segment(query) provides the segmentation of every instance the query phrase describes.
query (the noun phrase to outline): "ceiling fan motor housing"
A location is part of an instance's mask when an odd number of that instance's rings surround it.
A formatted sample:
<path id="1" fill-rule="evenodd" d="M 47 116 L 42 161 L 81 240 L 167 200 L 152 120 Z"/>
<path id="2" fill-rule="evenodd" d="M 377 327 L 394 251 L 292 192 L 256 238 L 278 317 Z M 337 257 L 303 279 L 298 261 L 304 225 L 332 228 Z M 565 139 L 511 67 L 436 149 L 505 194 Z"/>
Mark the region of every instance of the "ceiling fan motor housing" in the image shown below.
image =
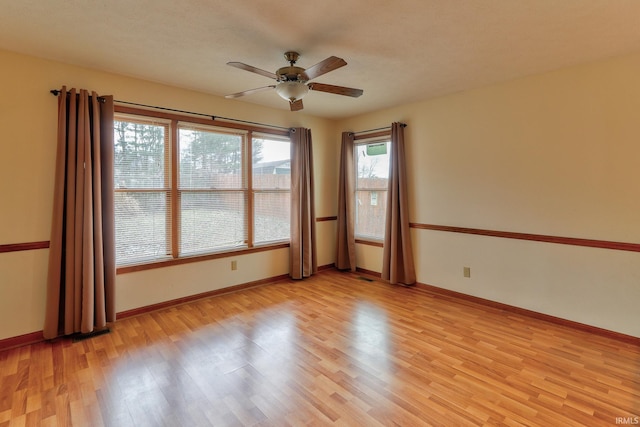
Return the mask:
<path id="1" fill-rule="evenodd" d="M 276 73 L 279 82 L 289 81 L 293 81 L 306 82 L 308 79 L 305 73 L 305 69 L 300 67 L 294 66 L 286 66 L 288 67 L 283 67 L 277 70 Z"/>

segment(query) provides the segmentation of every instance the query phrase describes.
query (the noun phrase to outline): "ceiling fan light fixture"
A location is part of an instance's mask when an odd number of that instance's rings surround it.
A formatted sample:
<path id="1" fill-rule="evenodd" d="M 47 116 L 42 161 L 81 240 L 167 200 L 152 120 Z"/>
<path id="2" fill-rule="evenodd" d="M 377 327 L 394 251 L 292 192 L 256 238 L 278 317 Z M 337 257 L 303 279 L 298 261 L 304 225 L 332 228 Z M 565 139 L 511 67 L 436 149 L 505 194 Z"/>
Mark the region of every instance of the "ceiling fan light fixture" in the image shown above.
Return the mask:
<path id="1" fill-rule="evenodd" d="M 289 66 L 281 67 L 273 73 L 239 62 L 228 62 L 227 64 L 236 68 L 255 73 L 275 80 L 276 84 L 227 95 L 226 98 L 236 98 L 270 89 L 274 89 L 279 96 L 289 102 L 291 111 L 298 111 L 303 109 L 302 99 L 311 90 L 351 97 L 360 97 L 364 90 L 309 81 L 346 65 L 346 61 L 341 58 L 331 56 L 307 69 L 295 66 L 300 54 L 290 51 L 285 53 L 285 59 L 289 62 Z"/>
<path id="2" fill-rule="evenodd" d="M 278 83 L 275 89 L 278 95 L 284 99 L 293 102 L 297 101 L 301 99 L 308 93 L 309 89 L 307 85 L 303 82 L 299 81 L 284 81 L 279 83 Z"/>

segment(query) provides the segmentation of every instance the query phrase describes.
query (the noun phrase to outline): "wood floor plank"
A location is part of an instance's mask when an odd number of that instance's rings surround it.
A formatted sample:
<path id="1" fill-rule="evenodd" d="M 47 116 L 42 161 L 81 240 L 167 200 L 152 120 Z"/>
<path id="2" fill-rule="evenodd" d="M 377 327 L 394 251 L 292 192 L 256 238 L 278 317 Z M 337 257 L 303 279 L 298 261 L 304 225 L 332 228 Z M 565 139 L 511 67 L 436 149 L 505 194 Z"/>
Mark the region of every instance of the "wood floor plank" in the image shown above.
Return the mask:
<path id="1" fill-rule="evenodd" d="M 194 301 L 115 322 L 110 333 L 75 343 L 65 339 L 0 351 L 0 426 L 278 426 L 323 425 L 346 426 L 477 426 L 481 425 L 546 426 L 612 426 L 618 417 L 640 417 L 640 346 L 583 331 L 422 289 L 396 287 L 381 282 L 360 280 L 357 275 L 328 270 L 303 281 L 284 281 Z"/>

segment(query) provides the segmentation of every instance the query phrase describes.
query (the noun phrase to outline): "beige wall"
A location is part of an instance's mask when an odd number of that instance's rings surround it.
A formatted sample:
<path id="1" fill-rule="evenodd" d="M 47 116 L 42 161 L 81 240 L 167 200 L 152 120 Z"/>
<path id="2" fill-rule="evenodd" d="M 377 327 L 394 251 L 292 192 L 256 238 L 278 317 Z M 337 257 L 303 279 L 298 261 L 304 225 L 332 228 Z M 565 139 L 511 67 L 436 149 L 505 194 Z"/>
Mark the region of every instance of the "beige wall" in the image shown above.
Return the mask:
<path id="1" fill-rule="evenodd" d="M 314 141 L 317 217 L 335 216 L 340 131 L 376 128 L 398 120 L 406 122 L 411 203 L 410 220 L 414 222 L 640 243 L 640 121 L 637 116 L 640 107 L 640 54 L 530 77 L 337 122 L 266 108 L 152 83 L 0 51 L 0 76 L 5 83 L 0 100 L 0 123 L 4 129 L 0 145 L 0 244 L 49 240 L 57 101 L 48 91 L 64 84 L 114 95 L 117 99 L 286 126 L 302 126 L 312 128 Z M 483 237 L 413 229 L 412 234 L 419 281 L 640 337 L 640 253 L 626 252 Z M 287 249 L 121 275 L 117 279 L 117 311 L 125 310 L 286 273 L 288 266 Z M 0 339 L 42 330 L 47 249 L 0 254 Z M 318 222 L 319 265 L 332 264 L 334 256 L 335 221 Z M 381 249 L 358 244 L 359 267 L 380 272 Z M 463 278 L 462 266 L 471 266 L 471 279 Z M 237 259 L 239 271 L 230 271 L 229 259 Z"/>
<path id="2" fill-rule="evenodd" d="M 340 122 L 338 131 L 376 128 L 398 120 L 407 123 L 406 129 L 411 222 L 636 243 L 640 242 L 640 55 L 634 55 L 534 76 L 462 93 L 365 115 Z M 540 243 L 413 229 L 412 234 L 419 282 L 437 286 L 640 337 L 640 253 Z M 380 272 L 379 253 L 380 249 L 359 247 L 358 267 Z M 471 278 L 463 278 L 463 266 L 471 267 Z"/>
<path id="3" fill-rule="evenodd" d="M 0 79 L 5 83 L 0 96 L 0 125 L 3 130 L 0 146 L 0 245 L 49 240 L 56 140 L 57 101 L 48 91 L 63 86 L 91 89 L 101 94 L 113 94 L 115 99 L 236 118 L 288 127 L 308 127 L 313 131 L 316 176 L 316 203 L 318 217 L 335 215 L 337 178 L 334 172 L 337 148 L 335 124 L 330 121 L 284 110 L 275 110 L 153 83 L 20 55 L 0 50 Z M 117 276 L 117 312 L 173 299 L 288 273 L 288 249 L 272 251 L 121 275 Z M 42 330 L 44 315 L 45 286 L 48 249 L 0 254 L 0 340 Z M 332 264 L 334 257 L 334 222 L 318 223 L 318 260 L 320 265 Z M 230 259 L 238 261 L 238 271 L 230 271 Z"/>

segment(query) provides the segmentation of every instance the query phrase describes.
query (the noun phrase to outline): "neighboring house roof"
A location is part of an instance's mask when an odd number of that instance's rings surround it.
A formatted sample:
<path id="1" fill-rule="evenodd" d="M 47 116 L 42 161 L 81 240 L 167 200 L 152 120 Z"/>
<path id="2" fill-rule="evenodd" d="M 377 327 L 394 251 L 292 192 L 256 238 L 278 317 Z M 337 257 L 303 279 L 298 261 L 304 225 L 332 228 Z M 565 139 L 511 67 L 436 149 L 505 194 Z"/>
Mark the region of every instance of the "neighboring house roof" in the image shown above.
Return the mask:
<path id="1" fill-rule="evenodd" d="M 279 173 L 290 173 L 290 160 L 284 159 L 285 160 L 280 160 L 265 162 L 258 162 L 253 165 L 253 169 L 254 173 L 270 174 Z"/>

